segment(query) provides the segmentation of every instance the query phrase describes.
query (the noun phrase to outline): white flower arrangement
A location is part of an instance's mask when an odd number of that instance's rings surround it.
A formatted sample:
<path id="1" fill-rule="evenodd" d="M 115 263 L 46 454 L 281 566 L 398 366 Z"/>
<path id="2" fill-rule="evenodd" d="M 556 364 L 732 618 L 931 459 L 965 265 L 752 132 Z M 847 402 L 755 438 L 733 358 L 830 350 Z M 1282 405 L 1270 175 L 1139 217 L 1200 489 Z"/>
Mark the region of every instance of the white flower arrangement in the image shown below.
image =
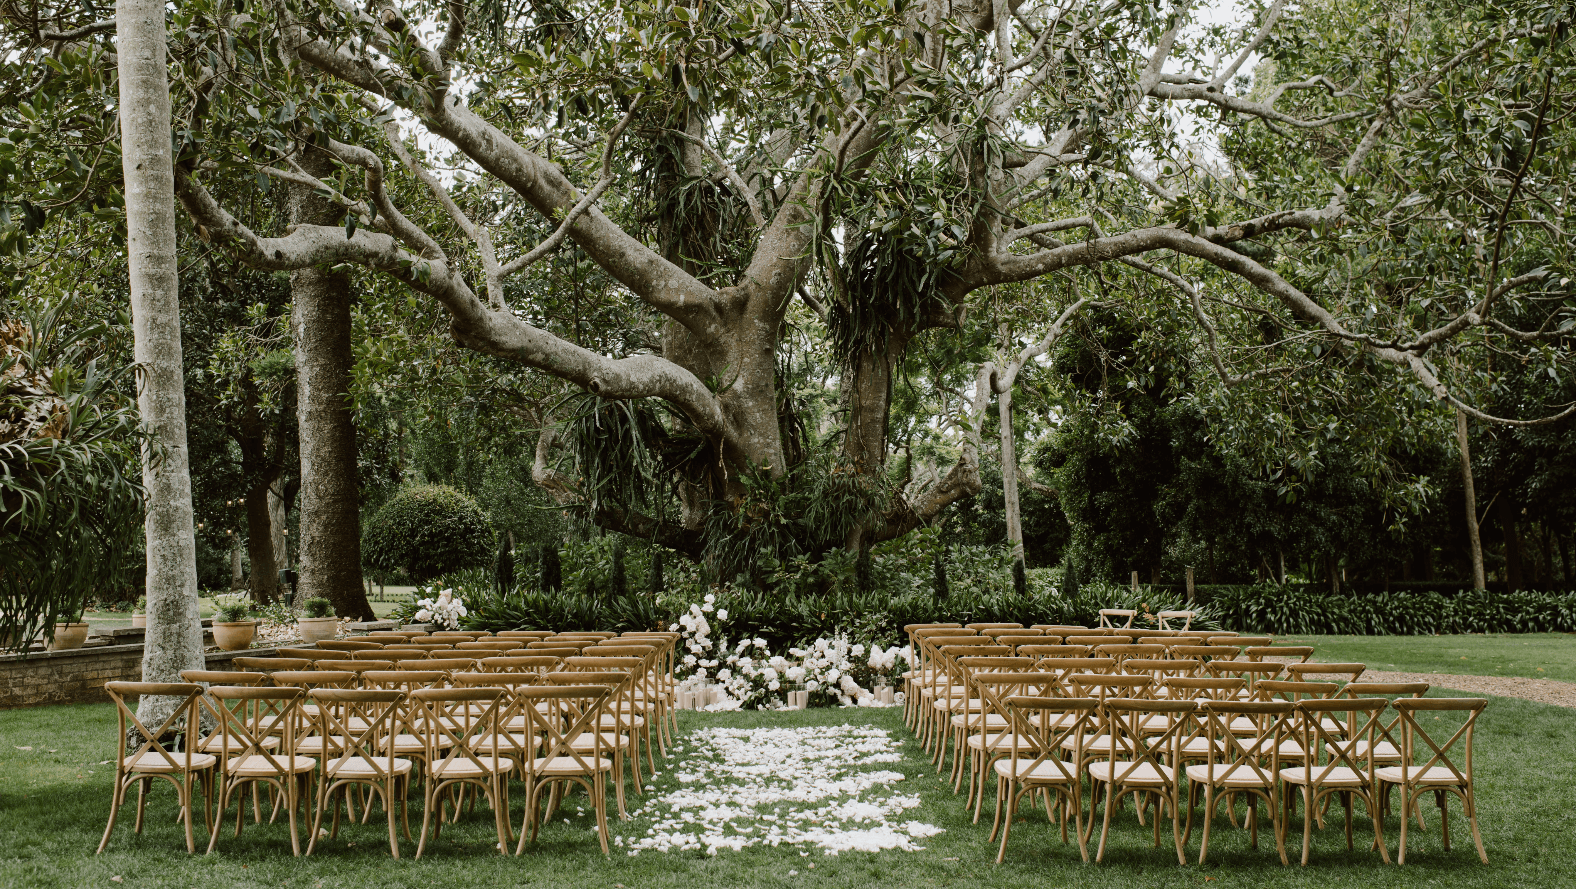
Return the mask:
<path id="1" fill-rule="evenodd" d="M 462 598 L 456 596 L 453 590 L 446 588 L 429 597 L 417 601 L 418 609 L 415 614 L 415 619 L 419 622 L 433 623 L 452 630 L 460 628 L 460 620 L 466 616 L 468 612 Z"/>

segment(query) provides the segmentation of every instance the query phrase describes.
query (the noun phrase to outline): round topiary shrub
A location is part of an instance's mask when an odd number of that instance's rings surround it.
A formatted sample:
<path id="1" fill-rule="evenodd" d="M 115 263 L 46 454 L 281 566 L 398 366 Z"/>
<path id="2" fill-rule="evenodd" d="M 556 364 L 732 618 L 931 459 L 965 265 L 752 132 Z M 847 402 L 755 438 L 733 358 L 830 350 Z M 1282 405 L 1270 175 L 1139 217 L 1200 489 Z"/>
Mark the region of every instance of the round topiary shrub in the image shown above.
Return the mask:
<path id="1" fill-rule="evenodd" d="M 487 566 L 491 563 L 494 535 L 486 515 L 474 500 L 453 488 L 439 485 L 422 485 L 404 489 L 387 502 L 369 521 L 363 534 L 361 549 L 363 562 L 371 570 L 389 572 L 401 570 L 417 585 L 449 572 L 466 568 Z"/>

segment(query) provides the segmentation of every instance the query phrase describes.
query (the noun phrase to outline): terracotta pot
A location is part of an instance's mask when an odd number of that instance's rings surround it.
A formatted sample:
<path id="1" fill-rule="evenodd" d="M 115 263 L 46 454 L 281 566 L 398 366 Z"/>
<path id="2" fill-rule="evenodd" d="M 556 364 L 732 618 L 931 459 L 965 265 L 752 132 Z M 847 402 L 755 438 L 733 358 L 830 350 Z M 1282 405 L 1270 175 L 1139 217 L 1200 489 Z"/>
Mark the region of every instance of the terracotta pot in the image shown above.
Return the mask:
<path id="1" fill-rule="evenodd" d="M 237 622 L 215 622 L 212 627 L 216 645 L 223 651 L 237 651 L 249 648 L 254 638 L 256 630 L 256 622 L 251 620 Z"/>
<path id="2" fill-rule="evenodd" d="M 131 628 L 146 628 L 147 622 L 147 615 L 144 613 L 139 613 L 131 615 Z"/>
<path id="3" fill-rule="evenodd" d="M 298 634 L 303 642 L 314 643 L 321 640 L 332 639 L 337 635 L 338 627 L 338 618 L 330 616 L 321 618 L 298 618 Z"/>
<path id="4" fill-rule="evenodd" d="M 83 621 L 82 623 L 56 623 L 53 641 L 50 646 L 50 650 L 74 650 L 82 648 L 88 636 L 89 625 Z"/>

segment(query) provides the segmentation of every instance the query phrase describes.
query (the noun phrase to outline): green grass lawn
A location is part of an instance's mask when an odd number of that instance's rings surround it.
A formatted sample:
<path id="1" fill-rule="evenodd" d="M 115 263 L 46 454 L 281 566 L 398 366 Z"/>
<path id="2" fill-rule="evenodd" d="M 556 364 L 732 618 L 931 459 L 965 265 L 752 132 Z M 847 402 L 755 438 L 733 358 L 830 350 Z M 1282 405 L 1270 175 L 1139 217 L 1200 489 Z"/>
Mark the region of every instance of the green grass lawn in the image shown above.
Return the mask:
<path id="1" fill-rule="evenodd" d="M 1249 850 L 1244 832 L 1217 824 L 1209 865 L 1178 867 L 1168 839 L 1158 851 L 1128 805 L 1115 824 L 1105 864 L 1084 864 L 1037 812 L 1015 828 L 1005 865 L 994 866 L 994 847 L 987 842 L 989 806 L 982 825 L 970 824 L 961 798 L 941 783 L 902 725 L 900 710 L 820 710 L 786 713 L 681 714 L 683 732 L 710 725 L 807 726 L 853 722 L 886 728 L 905 741 L 905 761 L 881 766 L 905 772 L 904 791 L 921 795 L 922 805 L 903 816 L 945 828 L 918 852 L 848 853 L 833 857 L 788 846 L 702 852 L 600 855 L 588 815 L 553 822 L 522 858 L 494 853 L 489 816 L 480 810 L 445 832 L 422 860 L 390 858 L 380 826 L 352 826 L 308 859 L 292 859 L 284 825 L 247 825 L 241 841 L 221 836 L 218 854 L 187 856 L 168 789 L 150 803 L 150 821 L 141 837 L 131 834 L 129 807 L 105 855 L 93 855 L 107 816 L 112 769 L 100 763 L 111 755 L 115 722 L 109 705 L 75 705 L 0 712 L 0 887 L 373 887 L 377 889 L 523 886 L 646 889 L 650 887 L 914 887 L 987 885 L 994 887 L 1425 887 L 1560 887 L 1576 885 L 1576 851 L 1570 842 L 1576 819 L 1569 804 L 1576 787 L 1567 752 L 1576 746 L 1576 722 L 1570 711 L 1511 699 L 1496 699 L 1482 718 L 1477 747 L 1480 816 L 1491 865 L 1479 864 L 1462 819 L 1453 819 L 1454 850 L 1440 849 L 1437 818 L 1430 814 L 1428 833 L 1414 835 L 1407 866 L 1385 865 L 1360 842 L 1368 820 L 1357 818 L 1358 852 L 1345 852 L 1338 806 L 1323 831 L 1315 834 L 1313 865 L 1281 867 L 1266 828 L 1258 851 Z M 614 822 L 615 836 L 643 836 L 647 821 Z M 660 765 L 659 787 L 675 781 L 677 756 Z M 1397 824 L 1393 816 L 1385 826 L 1393 854 Z M 522 803 L 516 794 L 512 814 L 517 826 Z M 1189 847 L 1196 861 L 1197 833 Z"/>
<path id="2" fill-rule="evenodd" d="M 1576 634 L 1505 634 L 1499 635 L 1402 636 L 1322 636 L 1298 637 L 1296 643 L 1315 645 L 1317 659 L 1329 662 L 1363 662 L 1372 669 L 1552 679 L 1576 682 Z M 1281 640 L 1292 644 L 1292 638 Z"/>

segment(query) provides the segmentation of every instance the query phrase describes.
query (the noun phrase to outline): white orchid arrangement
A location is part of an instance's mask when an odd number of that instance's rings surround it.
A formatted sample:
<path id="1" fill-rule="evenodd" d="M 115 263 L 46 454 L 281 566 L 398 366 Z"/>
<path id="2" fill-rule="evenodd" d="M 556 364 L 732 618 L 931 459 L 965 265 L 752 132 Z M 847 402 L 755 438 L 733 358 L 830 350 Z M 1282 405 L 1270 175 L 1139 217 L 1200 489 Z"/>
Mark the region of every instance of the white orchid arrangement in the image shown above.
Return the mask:
<path id="1" fill-rule="evenodd" d="M 460 626 L 460 620 L 469 614 L 462 598 L 456 596 L 452 589 L 445 588 L 426 598 L 418 600 L 415 618 L 418 622 L 433 623 L 451 630 L 457 630 Z M 425 591 L 431 593 L 435 588 Z"/>
<path id="2" fill-rule="evenodd" d="M 878 645 L 872 645 L 869 651 L 867 665 L 875 677 L 895 680 L 900 672 L 907 669 L 910 661 L 908 649 L 895 646 L 885 649 Z"/>
<path id="3" fill-rule="evenodd" d="M 800 659 L 805 689 L 810 693 L 812 705 L 824 701 L 834 700 L 842 706 L 867 705 L 875 700 L 873 694 L 858 683 L 853 674 L 862 664 L 867 649 L 863 644 L 851 642 L 845 635 L 839 634 L 831 639 L 821 638 L 805 648 L 791 648 L 790 654 Z"/>

